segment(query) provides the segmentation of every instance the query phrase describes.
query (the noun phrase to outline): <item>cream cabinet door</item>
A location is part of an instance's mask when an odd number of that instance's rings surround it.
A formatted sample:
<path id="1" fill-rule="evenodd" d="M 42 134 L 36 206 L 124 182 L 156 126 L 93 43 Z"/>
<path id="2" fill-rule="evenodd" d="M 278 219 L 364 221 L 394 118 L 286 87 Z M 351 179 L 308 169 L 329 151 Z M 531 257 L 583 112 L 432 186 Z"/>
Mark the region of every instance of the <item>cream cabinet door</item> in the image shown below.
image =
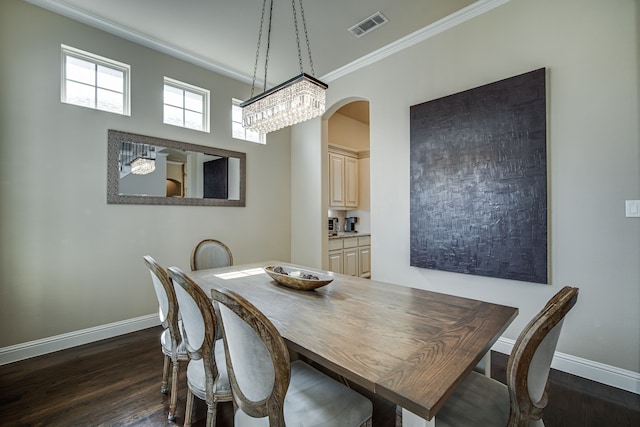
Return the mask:
<path id="1" fill-rule="evenodd" d="M 333 251 L 329 252 L 329 263 L 328 270 L 333 272 L 342 274 L 343 272 L 344 259 L 342 250 Z"/>
<path id="2" fill-rule="evenodd" d="M 352 249 L 346 249 L 343 251 L 344 257 L 344 266 L 343 274 L 354 276 L 358 276 L 358 251 L 357 247 Z"/>
<path id="3" fill-rule="evenodd" d="M 351 208 L 358 208 L 358 188 L 359 184 L 358 165 L 358 160 L 350 157 L 344 157 L 345 175 L 345 185 L 344 190 L 345 202 L 345 206 Z"/>
<path id="4" fill-rule="evenodd" d="M 371 277 L 370 265 L 371 267 L 370 250 L 370 246 L 364 247 L 359 247 L 358 260 L 358 276 L 363 277 Z"/>
<path id="5" fill-rule="evenodd" d="M 329 152 L 329 160 L 330 198 L 329 203 L 331 207 L 345 207 L 345 157 L 334 153 Z"/>

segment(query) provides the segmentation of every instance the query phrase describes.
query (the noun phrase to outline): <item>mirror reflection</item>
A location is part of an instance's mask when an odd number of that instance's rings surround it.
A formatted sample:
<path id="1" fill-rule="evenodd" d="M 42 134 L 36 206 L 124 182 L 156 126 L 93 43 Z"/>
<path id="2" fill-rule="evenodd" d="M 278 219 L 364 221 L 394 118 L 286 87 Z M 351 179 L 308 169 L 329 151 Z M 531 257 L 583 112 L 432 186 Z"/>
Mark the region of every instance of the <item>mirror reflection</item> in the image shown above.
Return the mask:
<path id="1" fill-rule="evenodd" d="M 108 142 L 109 146 L 108 195 L 108 203 L 146 204 L 236 206 L 245 206 L 245 153 L 213 148 L 113 130 L 109 130 Z"/>

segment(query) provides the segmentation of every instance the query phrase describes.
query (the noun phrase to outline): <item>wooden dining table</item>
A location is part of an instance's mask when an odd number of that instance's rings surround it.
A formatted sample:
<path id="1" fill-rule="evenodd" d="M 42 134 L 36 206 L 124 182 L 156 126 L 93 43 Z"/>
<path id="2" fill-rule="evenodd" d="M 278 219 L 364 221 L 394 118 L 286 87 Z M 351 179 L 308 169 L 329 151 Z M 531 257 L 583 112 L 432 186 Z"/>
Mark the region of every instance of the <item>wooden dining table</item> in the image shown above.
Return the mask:
<path id="1" fill-rule="evenodd" d="M 362 278 L 349 276 L 277 261 L 264 262 L 189 272 L 189 276 L 209 295 L 211 289 L 229 289 L 243 296 L 266 315 L 282 335 L 290 349 L 403 408 L 403 427 L 435 426 L 435 416 L 447 399 L 487 352 L 517 315 L 517 308 Z M 333 276 L 333 282 L 312 291 L 296 290 L 280 285 L 264 272 L 264 266 L 286 266 Z"/>

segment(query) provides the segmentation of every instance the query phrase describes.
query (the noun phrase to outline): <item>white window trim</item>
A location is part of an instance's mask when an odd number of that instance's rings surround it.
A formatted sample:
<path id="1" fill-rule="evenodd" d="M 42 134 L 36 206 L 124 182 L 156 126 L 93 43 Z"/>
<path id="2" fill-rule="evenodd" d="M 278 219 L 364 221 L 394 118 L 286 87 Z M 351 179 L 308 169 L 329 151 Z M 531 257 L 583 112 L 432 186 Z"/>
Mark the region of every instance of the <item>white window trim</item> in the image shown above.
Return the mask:
<path id="1" fill-rule="evenodd" d="M 239 123 L 233 121 L 233 110 L 232 113 L 232 118 L 231 122 L 232 128 L 232 138 L 240 140 L 259 144 L 266 145 L 266 134 L 259 133 L 259 140 L 257 141 L 246 139 L 246 128 L 244 131 L 245 138 L 237 138 L 233 136 L 233 127 L 234 123 Z M 243 101 L 236 98 L 232 98 L 232 108 L 235 106 L 239 106 Z M 238 122 L 241 124 L 242 126 L 242 122 Z"/>
<path id="2" fill-rule="evenodd" d="M 84 108 L 88 108 L 115 114 L 127 116 L 131 116 L 131 110 L 130 89 L 131 85 L 130 78 L 130 65 L 75 48 L 67 45 L 61 44 L 61 102 L 77 106 L 77 104 L 68 103 L 66 99 L 66 56 L 72 56 L 94 63 L 123 72 L 124 85 L 123 90 L 123 113 L 118 113 L 84 106 Z"/>
<path id="3" fill-rule="evenodd" d="M 163 123 L 172 126 L 203 132 L 210 133 L 210 116 L 209 112 L 210 96 L 210 91 L 206 89 L 164 76 L 163 81 L 163 95 L 164 93 L 164 86 L 165 84 L 203 96 L 203 129 L 196 129 L 184 126 L 175 125 L 173 124 L 164 122 L 164 112 L 163 115 Z M 164 101 L 164 94 L 163 97 L 163 108 L 165 104 Z"/>

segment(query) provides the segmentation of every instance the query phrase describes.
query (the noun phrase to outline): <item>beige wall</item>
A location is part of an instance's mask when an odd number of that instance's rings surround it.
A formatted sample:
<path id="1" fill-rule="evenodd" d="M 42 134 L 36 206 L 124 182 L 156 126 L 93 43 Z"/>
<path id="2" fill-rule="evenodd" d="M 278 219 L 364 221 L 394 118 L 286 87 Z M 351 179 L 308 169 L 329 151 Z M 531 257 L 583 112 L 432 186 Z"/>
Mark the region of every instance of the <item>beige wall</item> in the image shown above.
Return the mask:
<path id="1" fill-rule="evenodd" d="M 329 119 L 329 144 L 338 145 L 350 148 L 357 151 L 365 150 L 369 150 L 370 143 L 369 126 L 366 124 L 338 113 L 335 113 Z"/>
<path id="2" fill-rule="evenodd" d="M 371 115 L 371 231 L 373 235 L 373 273 L 376 279 L 519 306 L 520 315 L 504 335 L 514 339 L 526 322 L 562 284 L 581 287 L 579 303 L 572 312 L 561 337 L 558 351 L 636 372 L 640 371 L 640 220 L 624 217 L 624 199 L 640 199 L 639 114 L 640 110 L 638 2 L 631 0 L 513 0 L 498 8 L 362 70 L 329 83 L 327 105 L 335 105 L 348 98 L 369 99 Z M 215 237 L 228 242 L 238 263 L 275 258 L 321 266 L 326 219 L 320 206 L 326 206 L 326 122 L 317 119 L 293 128 L 290 145 L 288 131 L 269 135 L 267 147 L 230 139 L 229 106 L 231 97 L 246 98 L 247 86 L 16 0 L 0 2 L 0 172 L 0 347 L 148 314 L 157 308 L 140 256 L 150 253 L 161 263 L 187 269 L 190 249 L 202 237 Z M 551 286 L 432 271 L 409 267 L 409 106 L 541 67 L 548 68 L 550 220 Z M 131 206 L 106 205 L 106 131 L 110 128 L 247 152 L 247 208 Z M 61 42 L 133 65 L 132 117 L 124 117 L 59 103 L 60 46 Z M 212 89 L 212 134 L 207 134 L 161 125 L 161 81 L 164 75 Z"/>
<path id="3" fill-rule="evenodd" d="M 327 200 L 322 197 L 323 182 L 327 179 L 323 171 L 324 160 L 323 149 L 326 154 L 326 143 L 321 140 L 321 123 L 319 119 L 305 122 L 293 127 L 291 131 L 291 158 L 296 160 L 291 161 L 291 191 L 289 195 L 291 207 L 291 261 L 299 264 L 322 269 L 322 260 L 323 254 L 326 250 L 326 231 L 327 217 L 324 208 L 327 204 Z M 288 195 L 283 192 L 283 198 Z"/>
<path id="4" fill-rule="evenodd" d="M 567 354 L 637 372 L 640 368 L 640 218 L 625 218 L 624 200 L 640 198 L 640 169 L 638 63 L 639 48 L 637 2 L 630 0 L 513 0 L 493 10 L 390 57 L 330 83 L 327 104 L 332 105 L 346 98 L 355 97 L 369 100 L 371 117 L 371 194 L 372 272 L 375 279 L 517 306 L 521 312 L 504 336 L 514 339 L 525 324 L 562 285 L 581 287 L 579 302 L 565 323 L 558 350 Z M 550 286 L 428 270 L 409 266 L 409 106 L 542 67 L 548 68 L 548 125 Z"/>
<path id="5" fill-rule="evenodd" d="M 228 243 L 238 264 L 272 258 L 290 260 L 290 147 L 288 130 L 270 134 L 266 146 L 231 139 L 231 99 L 248 97 L 249 86 L 86 26 L 18 0 L 3 0 L 0 4 L 0 334 L 0 348 L 11 345 L 150 314 L 158 310 L 149 277 L 141 258 L 148 253 L 162 264 L 188 269 L 190 250 L 201 238 L 214 237 Z M 247 206 L 243 208 L 106 205 L 106 198 L 107 129 L 113 129 L 247 152 Z M 131 118 L 60 103 L 60 47 L 62 43 L 132 65 L 132 111 Z M 211 90 L 211 134 L 162 125 L 162 80 L 164 75 Z"/>

